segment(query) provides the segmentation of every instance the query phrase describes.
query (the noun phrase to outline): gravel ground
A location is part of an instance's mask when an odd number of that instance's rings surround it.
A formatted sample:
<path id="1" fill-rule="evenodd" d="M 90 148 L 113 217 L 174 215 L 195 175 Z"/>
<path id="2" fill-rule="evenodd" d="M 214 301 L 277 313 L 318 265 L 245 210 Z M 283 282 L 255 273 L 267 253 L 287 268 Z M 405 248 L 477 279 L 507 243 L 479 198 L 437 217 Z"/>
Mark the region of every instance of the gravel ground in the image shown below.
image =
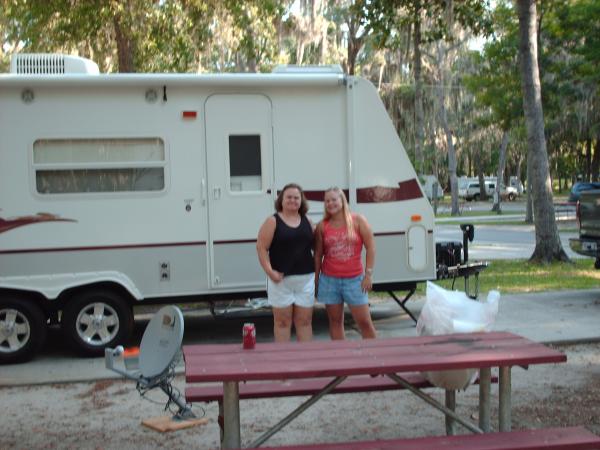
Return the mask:
<path id="1" fill-rule="evenodd" d="M 194 411 L 200 415 L 205 412 L 209 424 L 170 433 L 159 433 L 140 425 L 143 419 L 164 415 L 164 394 L 153 391 L 141 399 L 132 382 L 120 380 L 5 388 L 0 389 L 0 404 L 4 410 L 0 419 L 0 449 L 63 449 L 182 448 L 190 446 L 203 449 L 218 449 L 219 436 L 216 404 L 194 405 Z M 281 445 L 295 443 L 327 442 L 438 435 L 445 433 L 443 416 L 406 391 L 327 396 L 269 440 L 266 445 Z M 582 425 L 600 436 L 600 343 L 560 347 L 569 356 L 566 364 L 534 366 L 527 370 L 513 369 L 513 429 Z M 262 432 L 298 405 L 302 398 L 242 401 L 241 421 L 243 445 L 247 445 Z M 478 390 L 472 387 L 457 396 L 458 412 L 476 421 Z M 492 420 L 497 425 L 497 386 L 492 389 L 494 405 Z M 443 390 L 430 390 L 431 395 L 443 402 Z M 174 385 L 183 390 L 185 380 L 177 376 Z M 459 433 L 467 432 L 459 427 Z"/>

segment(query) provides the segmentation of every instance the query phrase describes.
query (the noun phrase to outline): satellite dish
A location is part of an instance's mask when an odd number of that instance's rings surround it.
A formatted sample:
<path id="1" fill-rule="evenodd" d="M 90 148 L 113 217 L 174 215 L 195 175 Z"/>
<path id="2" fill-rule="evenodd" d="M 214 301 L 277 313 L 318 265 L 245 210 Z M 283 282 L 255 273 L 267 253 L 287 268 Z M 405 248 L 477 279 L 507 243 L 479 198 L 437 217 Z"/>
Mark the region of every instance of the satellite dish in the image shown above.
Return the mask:
<path id="1" fill-rule="evenodd" d="M 145 329 L 140 346 L 139 362 L 139 366 L 141 374 L 144 378 L 152 378 L 160 375 L 168 369 L 180 350 L 183 338 L 184 330 L 184 322 L 182 312 L 176 307 L 169 305 L 160 309 L 153 317 Z"/>
<path id="2" fill-rule="evenodd" d="M 180 309 L 175 306 L 169 305 L 160 309 L 149 322 L 144 332 L 140 346 L 139 359 L 139 370 L 135 371 L 123 370 L 115 366 L 115 359 L 123 356 L 124 350 L 122 346 L 105 349 L 105 364 L 106 368 L 122 375 L 126 378 L 136 381 L 136 387 L 142 396 L 148 390 L 158 387 L 169 397 L 166 408 L 173 402 L 179 407 L 179 411 L 175 414 L 174 419 L 181 420 L 191 419 L 196 417 L 191 408 L 177 389 L 173 387 L 171 382 L 175 374 L 174 368 L 183 339 L 184 329 L 183 315 Z"/>

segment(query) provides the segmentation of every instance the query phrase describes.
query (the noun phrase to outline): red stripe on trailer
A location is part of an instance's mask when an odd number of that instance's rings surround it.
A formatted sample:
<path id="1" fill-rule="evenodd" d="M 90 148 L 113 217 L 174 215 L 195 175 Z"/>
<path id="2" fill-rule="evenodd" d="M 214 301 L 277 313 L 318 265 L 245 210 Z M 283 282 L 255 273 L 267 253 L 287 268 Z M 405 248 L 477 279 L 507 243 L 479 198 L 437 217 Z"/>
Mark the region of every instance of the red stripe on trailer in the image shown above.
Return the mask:
<path id="1" fill-rule="evenodd" d="M 356 189 L 357 203 L 377 203 L 401 201 L 423 198 L 422 192 L 416 179 L 412 179 L 403 182 L 399 182 L 397 187 L 374 186 L 370 187 L 360 188 Z M 308 190 L 303 192 L 307 200 L 323 202 L 325 190 Z M 349 197 L 349 190 L 343 190 L 347 198 Z"/>
<path id="2" fill-rule="evenodd" d="M 373 203 L 392 202 L 410 200 L 420 198 L 422 197 L 422 193 L 416 178 L 398 183 L 399 187 L 393 187 L 376 186 L 357 189 L 357 203 Z"/>

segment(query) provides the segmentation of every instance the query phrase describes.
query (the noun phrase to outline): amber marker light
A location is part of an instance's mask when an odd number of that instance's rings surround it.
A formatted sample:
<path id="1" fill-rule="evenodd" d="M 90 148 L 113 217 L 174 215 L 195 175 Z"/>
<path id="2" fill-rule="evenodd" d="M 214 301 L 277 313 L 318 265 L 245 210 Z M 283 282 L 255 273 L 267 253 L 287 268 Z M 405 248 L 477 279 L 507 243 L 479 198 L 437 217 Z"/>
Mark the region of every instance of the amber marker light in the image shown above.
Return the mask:
<path id="1" fill-rule="evenodd" d="M 411 221 L 414 222 L 418 222 L 422 220 L 422 216 L 420 214 L 416 214 L 411 216 Z"/>

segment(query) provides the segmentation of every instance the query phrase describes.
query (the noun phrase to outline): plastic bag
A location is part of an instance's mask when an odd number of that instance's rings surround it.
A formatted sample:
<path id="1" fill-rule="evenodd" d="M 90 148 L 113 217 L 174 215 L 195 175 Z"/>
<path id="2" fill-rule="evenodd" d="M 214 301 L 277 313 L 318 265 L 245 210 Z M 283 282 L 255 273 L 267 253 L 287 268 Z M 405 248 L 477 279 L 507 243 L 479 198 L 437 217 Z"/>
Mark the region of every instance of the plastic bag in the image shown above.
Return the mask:
<path id="1" fill-rule="evenodd" d="M 493 290 L 489 292 L 485 302 L 481 302 L 470 299 L 464 292 L 446 290 L 430 282 L 427 282 L 426 301 L 418 320 L 416 329 L 419 336 L 490 331 L 497 317 L 500 293 Z M 475 380 L 477 373 L 476 369 L 453 370 L 432 372 L 425 372 L 425 376 L 433 385 L 443 388 L 453 390 L 464 389 Z"/>

